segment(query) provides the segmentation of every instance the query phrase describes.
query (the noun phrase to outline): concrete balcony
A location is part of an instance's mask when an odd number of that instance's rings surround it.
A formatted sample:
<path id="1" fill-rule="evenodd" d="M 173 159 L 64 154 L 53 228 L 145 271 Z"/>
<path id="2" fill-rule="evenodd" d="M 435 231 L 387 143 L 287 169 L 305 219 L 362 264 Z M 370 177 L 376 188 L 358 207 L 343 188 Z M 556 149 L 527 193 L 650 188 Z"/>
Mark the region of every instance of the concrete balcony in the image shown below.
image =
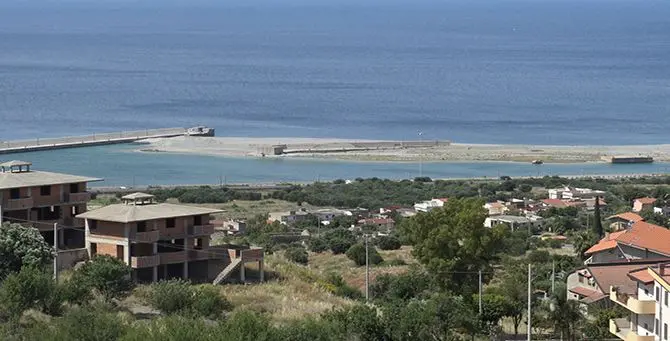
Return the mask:
<path id="1" fill-rule="evenodd" d="M 154 230 L 156 231 L 138 232 L 132 233 L 130 238 L 129 238 L 132 242 L 141 243 L 153 243 L 158 241 L 160 237 L 160 234 L 158 230 Z"/>
<path id="2" fill-rule="evenodd" d="M 65 196 L 65 200 L 63 201 L 70 203 L 85 203 L 91 200 L 91 193 L 87 192 L 81 192 L 77 193 L 66 193 Z"/>
<path id="3" fill-rule="evenodd" d="M 616 287 L 610 287 L 610 300 L 622 306 L 628 310 L 636 314 L 648 314 L 653 315 L 656 311 L 656 301 L 642 301 L 631 295 L 623 293 L 620 293 Z"/>
<path id="4" fill-rule="evenodd" d="M 185 228 L 186 227 L 180 226 L 182 227 L 167 228 L 162 230 L 162 232 L 160 235 L 160 239 L 165 240 L 176 239 L 180 239 L 185 237 L 187 232 Z"/>
<path id="5" fill-rule="evenodd" d="M 182 263 L 186 261 L 187 261 L 187 252 L 185 251 L 179 251 L 177 252 L 171 252 L 159 253 L 160 259 L 160 264 L 167 264 Z"/>
<path id="6" fill-rule="evenodd" d="M 154 267 L 159 265 L 161 260 L 159 256 L 160 255 L 153 255 L 151 256 L 145 256 L 131 257 L 131 267 L 134 268 L 139 268 Z"/>
<path id="7" fill-rule="evenodd" d="M 618 338 L 625 341 L 654 341 L 655 339 L 654 335 L 648 336 L 643 336 L 639 335 L 634 331 L 632 329 L 631 323 L 625 318 L 621 318 L 617 319 L 610 319 L 609 324 L 609 329 L 610 333 L 614 335 Z"/>
<path id="8" fill-rule="evenodd" d="M 209 260 L 211 257 L 210 258 L 210 254 L 211 253 L 206 250 L 190 250 L 188 260 L 191 261 Z"/>
<path id="9" fill-rule="evenodd" d="M 28 209 L 34 206 L 34 199 L 31 197 L 28 198 L 10 199 L 8 199 L 6 204 L 3 208 L 4 211 L 15 210 Z"/>
<path id="10" fill-rule="evenodd" d="M 191 236 L 207 236 L 213 234 L 215 229 L 214 225 L 196 225 L 194 226 L 189 226 L 188 229 L 188 235 Z"/>

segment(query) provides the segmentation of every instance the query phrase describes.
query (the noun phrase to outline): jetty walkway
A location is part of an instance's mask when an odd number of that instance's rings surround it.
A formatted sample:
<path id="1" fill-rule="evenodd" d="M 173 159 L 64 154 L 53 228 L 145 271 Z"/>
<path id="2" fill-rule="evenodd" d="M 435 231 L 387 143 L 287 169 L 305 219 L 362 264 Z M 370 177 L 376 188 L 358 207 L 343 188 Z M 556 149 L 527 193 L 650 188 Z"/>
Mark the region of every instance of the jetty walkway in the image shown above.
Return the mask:
<path id="1" fill-rule="evenodd" d="M 125 143 L 129 143 L 148 138 L 162 138 L 180 136 L 186 132 L 186 128 L 165 128 L 163 129 L 150 129 L 134 131 L 127 131 L 79 136 L 55 138 L 40 138 L 28 140 L 6 141 L 0 141 L 0 154 L 7 154 L 59 149 L 104 145 Z"/>

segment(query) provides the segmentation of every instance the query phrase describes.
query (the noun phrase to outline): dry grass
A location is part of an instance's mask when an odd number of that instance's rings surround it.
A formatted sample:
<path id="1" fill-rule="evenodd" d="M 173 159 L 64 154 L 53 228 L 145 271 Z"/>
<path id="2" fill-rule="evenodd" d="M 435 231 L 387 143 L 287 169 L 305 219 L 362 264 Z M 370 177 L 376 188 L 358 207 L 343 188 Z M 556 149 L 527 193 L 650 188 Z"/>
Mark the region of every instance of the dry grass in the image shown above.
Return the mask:
<path id="1" fill-rule="evenodd" d="M 275 255 L 268 255 L 266 259 L 266 270 L 278 273 L 282 279 L 274 279 L 262 284 L 246 285 L 225 285 L 221 287 L 221 291 L 228 300 L 235 306 L 235 310 L 250 310 L 268 314 L 276 323 L 283 323 L 308 317 L 313 317 L 337 307 L 344 307 L 355 303 L 354 301 L 333 295 L 327 290 L 321 277 L 307 268 L 290 263 Z"/>
<path id="2" fill-rule="evenodd" d="M 227 203 L 215 204 L 187 204 L 190 205 L 219 209 L 225 211 L 220 216 L 229 219 L 247 219 L 260 214 L 266 214 L 270 212 L 277 212 L 297 210 L 301 208 L 308 208 L 306 209 L 318 208 L 315 206 L 305 205 L 299 206 L 295 203 L 276 199 L 263 199 L 265 200 L 255 201 L 235 200 Z"/>
<path id="3" fill-rule="evenodd" d="M 365 267 L 358 267 L 343 254 L 335 255 L 329 252 L 318 254 L 310 253 L 309 260 L 309 268 L 320 275 L 324 275 L 330 273 L 335 273 L 341 275 L 344 281 L 351 286 L 363 290 L 365 283 Z M 408 265 L 390 266 L 382 264 L 371 268 L 370 273 L 370 278 L 372 282 L 380 274 L 399 274 L 408 271 L 410 265 L 417 262 L 411 255 L 411 247 L 403 247 L 399 250 L 379 251 L 380 255 L 384 258 L 385 262 L 398 259 L 402 260 Z"/>

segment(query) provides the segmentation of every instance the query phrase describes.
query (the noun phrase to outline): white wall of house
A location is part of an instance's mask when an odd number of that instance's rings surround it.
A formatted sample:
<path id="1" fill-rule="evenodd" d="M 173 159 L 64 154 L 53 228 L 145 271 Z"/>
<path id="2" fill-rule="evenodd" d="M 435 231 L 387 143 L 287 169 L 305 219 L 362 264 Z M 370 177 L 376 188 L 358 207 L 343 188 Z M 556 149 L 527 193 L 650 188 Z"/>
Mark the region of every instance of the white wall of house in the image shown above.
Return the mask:
<path id="1" fill-rule="evenodd" d="M 643 301 L 651 301 L 655 300 L 654 293 L 654 288 L 653 284 L 645 285 L 641 283 L 638 282 L 637 290 L 637 294 L 638 300 Z"/>

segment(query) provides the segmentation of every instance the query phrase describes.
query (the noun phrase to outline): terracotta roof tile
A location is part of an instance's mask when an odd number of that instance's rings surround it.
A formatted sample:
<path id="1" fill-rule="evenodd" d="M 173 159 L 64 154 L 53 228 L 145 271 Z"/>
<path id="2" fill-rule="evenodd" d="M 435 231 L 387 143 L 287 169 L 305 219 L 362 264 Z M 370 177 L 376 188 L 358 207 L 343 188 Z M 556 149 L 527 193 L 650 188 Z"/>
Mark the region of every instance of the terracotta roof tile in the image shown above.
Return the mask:
<path id="1" fill-rule="evenodd" d="M 645 283 L 646 284 L 650 283 L 654 281 L 653 277 L 649 273 L 646 267 L 644 268 L 633 271 L 628 274 L 629 277 L 639 282 Z"/>
<path id="2" fill-rule="evenodd" d="M 590 248 L 584 253 L 587 255 L 592 254 L 598 252 L 615 248 L 617 245 L 617 238 L 623 234 L 627 232 L 627 230 L 623 230 L 625 231 L 620 231 L 612 233 L 606 236 L 597 243 Z"/>
<path id="3" fill-rule="evenodd" d="M 658 200 L 655 198 L 648 197 L 644 197 L 642 198 L 638 198 L 634 200 L 643 204 L 652 204 L 656 202 Z"/>
<path id="4" fill-rule="evenodd" d="M 635 222 L 630 229 L 626 230 L 627 233 L 623 233 L 616 237 L 617 242 L 631 246 L 656 252 L 666 256 L 670 256 L 670 230 L 667 228 L 652 224 L 643 221 Z"/>
<path id="5" fill-rule="evenodd" d="M 637 214 L 633 212 L 626 212 L 620 214 L 614 215 L 607 218 L 608 220 L 616 218 L 632 222 L 636 222 L 644 220 L 644 218 Z"/>
<path id="6" fill-rule="evenodd" d="M 635 294 L 637 291 L 637 282 L 629 276 L 629 273 L 641 270 L 645 270 L 650 266 L 669 261 L 667 259 L 642 259 L 633 261 L 614 263 L 592 264 L 587 267 L 588 271 L 592 274 L 594 279 L 604 294 L 608 294 L 611 286 L 617 286 L 622 293 Z"/>
<path id="7" fill-rule="evenodd" d="M 600 295 L 603 293 L 601 292 L 596 290 L 583 287 L 576 287 L 569 289 L 569 291 L 577 294 L 584 297 L 588 297 L 594 295 Z"/>
<path id="8" fill-rule="evenodd" d="M 561 208 L 561 207 L 565 207 L 567 206 L 565 202 L 559 199 L 543 199 L 542 202 L 547 205 L 550 206 Z"/>

